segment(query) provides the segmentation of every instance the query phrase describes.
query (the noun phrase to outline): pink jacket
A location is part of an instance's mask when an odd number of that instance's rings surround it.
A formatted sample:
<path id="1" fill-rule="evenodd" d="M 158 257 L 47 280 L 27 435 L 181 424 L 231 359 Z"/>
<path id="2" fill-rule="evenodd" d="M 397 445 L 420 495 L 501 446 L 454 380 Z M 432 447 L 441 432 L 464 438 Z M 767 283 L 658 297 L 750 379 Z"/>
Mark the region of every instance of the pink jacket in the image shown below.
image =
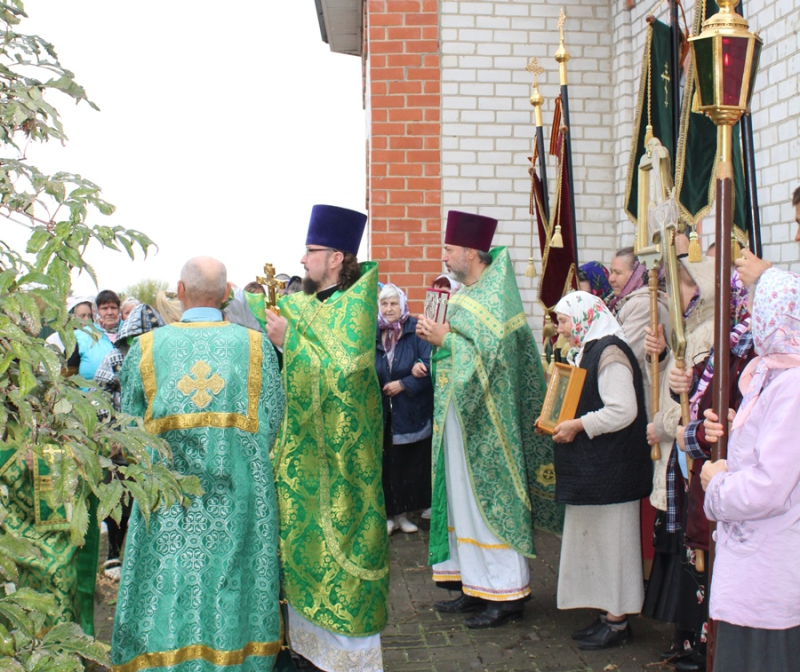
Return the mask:
<path id="1" fill-rule="evenodd" d="M 704 508 L 709 519 L 719 521 L 715 537 L 717 543 L 711 590 L 710 613 L 712 618 L 743 626 L 767 629 L 785 629 L 800 625 L 800 368 L 794 367 L 779 372 L 764 388 L 743 425 L 732 432 L 728 450 L 727 471 L 715 475 L 707 489 Z"/>

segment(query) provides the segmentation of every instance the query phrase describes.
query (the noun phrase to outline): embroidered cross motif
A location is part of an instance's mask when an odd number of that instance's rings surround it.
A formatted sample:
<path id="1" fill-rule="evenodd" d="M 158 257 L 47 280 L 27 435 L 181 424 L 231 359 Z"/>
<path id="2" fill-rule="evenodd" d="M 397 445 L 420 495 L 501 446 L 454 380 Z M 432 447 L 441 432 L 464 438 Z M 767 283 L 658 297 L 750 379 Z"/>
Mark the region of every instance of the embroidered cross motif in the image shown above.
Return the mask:
<path id="1" fill-rule="evenodd" d="M 205 362 L 200 360 L 191 367 L 190 371 L 194 376 L 193 380 L 187 373 L 177 384 L 178 390 L 184 395 L 189 396 L 194 392 L 191 400 L 197 407 L 201 409 L 208 405 L 211 401 L 212 397 L 207 390 L 209 390 L 215 395 L 219 393 L 225 385 L 225 381 L 216 373 L 209 378 L 207 377 L 211 370 L 210 366 Z"/>
<path id="2" fill-rule="evenodd" d="M 447 376 L 444 372 L 441 372 L 438 377 L 437 382 L 438 386 L 443 388 L 444 387 L 449 383 L 449 380 Z"/>
<path id="3" fill-rule="evenodd" d="M 669 91 L 669 86 L 671 79 L 669 73 L 669 67 L 666 62 L 664 66 L 664 71 L 661 75 L 661 77 L 664 81 L 665 103 L 665 107 L 669 108 L 669 102 L 670 98 Z"/>

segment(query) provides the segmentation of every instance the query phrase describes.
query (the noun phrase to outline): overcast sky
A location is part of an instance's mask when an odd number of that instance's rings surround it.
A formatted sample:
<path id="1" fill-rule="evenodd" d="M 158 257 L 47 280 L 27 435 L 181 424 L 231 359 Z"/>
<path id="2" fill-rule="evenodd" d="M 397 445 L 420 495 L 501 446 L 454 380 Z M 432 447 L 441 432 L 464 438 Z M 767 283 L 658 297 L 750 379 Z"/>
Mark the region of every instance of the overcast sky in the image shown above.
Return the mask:
<path id="1" fill-rule="evenodd" d="M 174 285 L 183 262 L 194 255 L 211 254 L 226 263 L 230 279 L 242 286 L 260 272 L 265 262 L 272 262 L 278 271 L 302 275 L 301 258 L 311 205 L 322 202 L 365 211 L 365 126 L 362 105 L 361 61 L 358 57 L 333 54 L 321 40 L 313 0 L 282 2 L 175 0 L 153 4 L 102 0 L 28 0 L 20 32 L 37 33 L 54 45 L 63 65 L 74 73 L 101 111 L 51 97 L 61 112 L 69 141 L 64 149 L 54 144 L 28 150 L 29 159 L 42 170 L 76 172 L 102 186 L 104 197 L 118 207 L 112 218 L 96 217 L 94 221 L 144 230 L 159 246 L 160 252 L 142 262 L 129 262 L 123 253 L 89 251 L 102 288 L 119 290 L 141 278 L 164 279 Z M 79 295 L 96 292 L 91 280 L 78 278 L 74 286 Z"/>

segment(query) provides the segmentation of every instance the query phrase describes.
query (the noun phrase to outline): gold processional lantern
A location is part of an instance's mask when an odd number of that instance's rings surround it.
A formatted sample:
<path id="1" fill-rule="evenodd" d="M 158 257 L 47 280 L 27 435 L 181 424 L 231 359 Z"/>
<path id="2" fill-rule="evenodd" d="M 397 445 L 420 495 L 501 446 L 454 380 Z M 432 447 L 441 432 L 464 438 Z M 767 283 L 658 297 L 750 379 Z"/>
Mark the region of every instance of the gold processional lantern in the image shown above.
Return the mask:
<path id="1" fill-rule="evenodd" d="M 732 139 L 732 128 L 743 114 L 749 112 L 762 45 L 761 37 L 748 31 L 748 21 L 734 10 L 740 0 L 718 0 L 720 11 L 705 21 L 700 35 L 689 38 L 696 81 L 697 106 L 720 128 L 719 158 L 723 161 L 731 162 Z"/>

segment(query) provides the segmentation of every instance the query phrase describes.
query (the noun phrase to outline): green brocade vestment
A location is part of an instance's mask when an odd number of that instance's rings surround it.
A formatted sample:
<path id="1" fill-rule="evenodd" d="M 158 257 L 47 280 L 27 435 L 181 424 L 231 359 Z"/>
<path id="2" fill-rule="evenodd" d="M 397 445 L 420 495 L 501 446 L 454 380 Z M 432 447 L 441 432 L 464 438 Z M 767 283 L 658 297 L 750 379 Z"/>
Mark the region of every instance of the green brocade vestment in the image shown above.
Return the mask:
<path id="1" fill-rule="evenodd" d="M 381 393 L 375 369 L 375 332 L 377 321 L 377 263 L 362 263 L 362 277 L 346 292 L 337 292 L 325 302 L 300 292 L 285 297 L 280 303 L 281 315 L 289 320 L 283 347 L 283 376 L 287 393 L 287 410 L 274 457 L 280 514 L 281 557 L 284 595 L 294 610 L 309 621 L 336 634 L 359 637 L 381 632 L 387 620 L 388 570 L 388 540 L 382 482 L 382 418 Z"/>
<path id="2" fill-rule="evenodd" d="M 198 476 L 204 493 L 187 508 L 177 505 L 153 513 L 148 525 L 135 505 L 127 537 L 112 644 L 112 661 L 117 672 L 156 668 L 179 672 L 271 672 L 281 643 L 277 510 L 274 481 L 269 455 L 286 405 L 273 346 L 259 333 L 225 322 L 175 323 L 140 336 L 131 348 L 121 370 L 122 411 L 144 418 L 145 429 L 166 439 L 172 450 L 171 468 L 182 474 Z"/>
<path id="3" fill-rule="evenodd" d="M 71 542 L 66 509 L 54 501 L 50 467 L 53 460 L 61 459 L 57 445 L 46 451 L 46 459 L 36 458 L 33 471 L 29 470 L 15 449 L 0 449 L 0 483 L 8 488 L 8 499 L 4 503 L 7 514 L 0 527 L 0 533 L 26 539 L 37 547 L 42 558 L 31 557 L 15 558 L 19 568 L 19 587 L 27 587 L 55 596 L 57 613 L 45 620 L 45 628 L 64 622 L 74 622 L 80 625 L 87 634 L 94 635 L 94 597 L 100 538 L 99 523 L 96 518 L 97 501 L 93 496 L 89 502 L 89 524 L 83 547 L 77 547 Z"/>
<path id="4" fill-rule="evenodd" d="M 475 284 L 461 288 L 449 301 L 447 315 L 450 330 L 434 357 L 434 385 L 435 395 L 432 455 L 434 485 L 430 541 L 430 565 L 449 559 L 443 440 L 445 418 L 450 402 L 454 404 L 462 432 L 473 495 L 486 524 L 498 539 L 526 557 L 535 557 L 533 527 L 560 533 L 563 526 L 563 507 L 554 502 L 555 486 L 552 439 L 535 433 L 534 424 L 540 413 L 546 390 L 544 375 L 537 347 L 527 322 L 508 251 L 502 247 L 491 250 L 492 261 Z"/>

